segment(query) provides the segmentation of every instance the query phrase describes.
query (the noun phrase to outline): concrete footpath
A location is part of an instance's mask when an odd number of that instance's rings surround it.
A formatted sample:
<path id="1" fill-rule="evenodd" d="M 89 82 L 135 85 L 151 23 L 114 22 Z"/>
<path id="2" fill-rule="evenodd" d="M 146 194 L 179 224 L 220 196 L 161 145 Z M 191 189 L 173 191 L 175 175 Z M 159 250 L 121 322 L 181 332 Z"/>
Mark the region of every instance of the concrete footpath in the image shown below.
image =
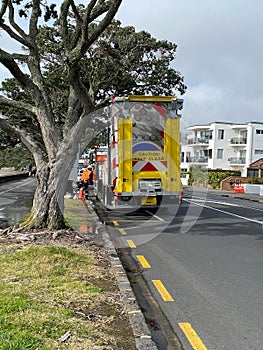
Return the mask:
<path id="1" fill-rule="evenodd" d="M 217 189 L 212 189 L 199 187 L 185 186 L 185 189 L 190 192 L 194 192 L 196 193 L 201 192 L 203 196 L 207 193 L 216 195 L 221 196 L 227 197 L 240 199 L 245 200 L 253 201 L 263 203 L 263 196 L 257 195 L 258 194 L 238 193 L 228 191 L 224 191 Z"/>

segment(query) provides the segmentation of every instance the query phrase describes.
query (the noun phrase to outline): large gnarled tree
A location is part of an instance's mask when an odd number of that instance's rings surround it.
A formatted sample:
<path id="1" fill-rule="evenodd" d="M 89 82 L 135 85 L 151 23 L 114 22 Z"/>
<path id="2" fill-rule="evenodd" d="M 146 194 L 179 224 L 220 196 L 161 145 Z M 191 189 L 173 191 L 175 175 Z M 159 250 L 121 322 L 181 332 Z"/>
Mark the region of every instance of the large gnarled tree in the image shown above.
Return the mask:
<path id="1" fill-rule="evenodd" d="M 12 54 L 0 49 L 0 62 L 7 68 L 14 78 L 3 84 L 4 95 L 0 96 L 0 105 L 2 117 L 0 117 L 0 128 L 20 139 L 33 155 L 37 168 L 37 185 L 31 215 L 26 224 L 33 227 L 59 228 L 64 226 L 63 209 L 63 198 L 68 177 L 79 149 L 79 143 L 87 128 L 93 125 L 94 112 L 102 106 L 111 94 L 145 93 L 160 94 L 171 94 L 176 90 L 182 93 L 186 90 L 181 75 L 169 66 L 174 57 L 177 45 L 164 41 L 157 41 L 145 32 L 136 33 L 133 27 L 121 27 L 120 22 L 112 21 L 122 1 L 118 0 L 103 1 L 99 0 L 92 0 L 86 5 L 76 6 L 73 0 L 64 0 L 61 5 L 60 13 L 57 19 L 56 7 L 51 4 L 42 8 L 41 0 L 34 0 L 30 2 L 6 0 L 2 2 L 0 17 L 0 27 L 14 40 L 21 44 L 23 48 L 22 52 Z M 28 25 L 27 31 L 19 24 L 22 20 L 16 20 L 18 12 Z M 53 19 L 54 23 L 51 27 L 45 26 L 42 17 L 46 20 Z"/>
<path id="2" fill-rule="evenodd" d="M 43 227 L 58 228 L 64 226 L 63 209 L 63 197 L 66 181 L 74 161 L 78 145 L 76 138 L 83 126 L 84 121 L 95 108 L 94 101 L 91 97 L 88 90 L 81 81 L 80 66 L 80 61 L 89 48 L 112 21 L 122 1 L 118 0 L 103 1 L 91 0 L 80 14 L 73 0 L 64 0 L 61 6 L 59 20 L 61 43 L 65 56 L 64 60 L 69 87 L 68 103 L 63 130 L 58 129 L 48 88 L 43 75 L 40 52 L 40 48 L 38 44 L 39 24 L 42 12 L 47 18 L 55 14 L 53 5 L 43 8 L 40 0 L 34 0 L 26 4 L 22 1 L 3 0 L 0 15 L 0 27 L 13 39 L 22 45 L 26 50 L 25 54 L 12 54 L 0 49 L 0 61 L 10 72 L 19 83 L 29 94 L 33 103 L 11 100 L 1 97 L 1 104 L 33 115 L 40 127 L 45 152 L 31 136 L 27 131 L 17 128 L 12 131 L 17 135 L 33 154 L 38 171 L 36 192 L 35 194 L 31 217 L 27 224 L 37 227 Z M 28 27 L 26 32 L 16 19 L 18 10 L 22 16 L 28 17 Z M 12 126 L 8 125 L 5 119 L 1 119 L 1 127 L 8 132 Z M 23 63 L 28 67 L 29 75 L 22 70 L 17 62 Z M 99 24 L 93 27 L 92 23 L 99 17 Z M 26 5 L 23 9 L 19 8 L 20 5 Z M 81 103 L 81 111 L 79 107 Z"/>

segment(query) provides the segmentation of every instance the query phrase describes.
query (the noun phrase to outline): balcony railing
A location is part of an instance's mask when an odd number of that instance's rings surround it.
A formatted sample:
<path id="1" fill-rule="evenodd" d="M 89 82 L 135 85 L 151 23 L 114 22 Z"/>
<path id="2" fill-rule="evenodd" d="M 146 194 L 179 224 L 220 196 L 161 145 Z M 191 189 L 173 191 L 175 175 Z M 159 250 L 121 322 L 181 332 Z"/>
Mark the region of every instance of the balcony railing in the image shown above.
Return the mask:
<path id="1" fill-rule="evenodd" d="M 192 139 L 188 139 L 187 142 L 188 145 L 203 144 L 208 144 L 209 142 L 209 138 L 190 138 Z"/>
<path id="2" fill-rule="evenodd" d="M 242 145 L 247 143 L 247 139 L 245 138 L 235 137 L 230 139 L 230 143 L 233 145 Z"/>
<path id="3" fill-rule="evenodd" d="M 245 164 L 246 160 L 246 158 L 240 157 L 232 157 L 227 160 L 231 163 L 229 164 Z"/>
<path id="4" fill-rule="evenodd" d="M 208 161 L 208 157 L 186 157 L 186 162 L 189 163 L 207 163 Z"/>

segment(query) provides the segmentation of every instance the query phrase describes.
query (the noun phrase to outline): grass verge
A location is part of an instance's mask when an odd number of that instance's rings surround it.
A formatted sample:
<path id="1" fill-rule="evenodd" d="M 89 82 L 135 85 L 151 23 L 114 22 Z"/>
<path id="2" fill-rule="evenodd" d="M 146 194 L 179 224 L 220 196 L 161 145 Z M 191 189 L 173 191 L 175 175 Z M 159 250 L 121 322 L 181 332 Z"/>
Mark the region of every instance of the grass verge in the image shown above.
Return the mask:
<path id="1" fill-rule="evenodd" d="M 134 340 L 127 317 L 124 311 L 122 301 L 113 276 L 103 246 L 96 246 L 89 241 L 72 239 L 78 235 L 67 232 L 64 236 L 61 232 L 58 239 L 46 239 L 53 236 L 45 232 L 45 240 L 38 239 L 33 243 L 18 243 L 13 241 L 1 239 L 0 254 L 0 350 L 52 350 L 56 349 L 79 350 L 85 350 L 136 349 Z M 79 208 L 78 216 L 81 224 L 88 212 L 79 207 L 79 201 L 74 201 L 67 209 L 70 213 L 67 219 L 70 225 L 70 215 Z"/>

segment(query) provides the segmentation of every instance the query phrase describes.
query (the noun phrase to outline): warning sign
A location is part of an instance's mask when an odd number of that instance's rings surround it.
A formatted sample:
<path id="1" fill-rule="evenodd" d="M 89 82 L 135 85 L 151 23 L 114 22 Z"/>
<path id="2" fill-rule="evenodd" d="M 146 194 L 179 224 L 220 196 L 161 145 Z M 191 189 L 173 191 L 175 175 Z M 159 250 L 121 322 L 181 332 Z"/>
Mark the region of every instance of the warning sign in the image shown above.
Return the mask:
<path id="1" fill-rule="evenodd" d="M 165 159 L 164 153 L 160 151 L 138 151 L 133 154 L 133 160 L 140 161 L 164 161 Z"/>

